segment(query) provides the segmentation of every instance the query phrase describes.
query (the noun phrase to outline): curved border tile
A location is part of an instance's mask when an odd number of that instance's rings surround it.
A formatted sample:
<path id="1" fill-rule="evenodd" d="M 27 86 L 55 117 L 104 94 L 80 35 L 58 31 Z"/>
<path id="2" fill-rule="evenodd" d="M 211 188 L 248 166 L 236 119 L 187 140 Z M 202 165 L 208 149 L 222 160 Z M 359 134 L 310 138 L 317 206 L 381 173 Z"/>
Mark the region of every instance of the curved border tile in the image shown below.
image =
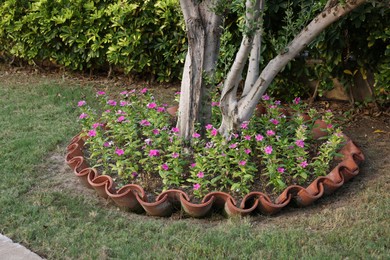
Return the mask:
<path id="1" fill-rule="evenodd" d="M 190 196 L 183 191 L 173 189 L 164 192 L 157 196 L 155 201 L 149 201 L 144 190 L 141 186 L 133 184 L 128 184 L 119 189 L 115 188 L 116 184 L 110 176 L 106 175 L 100 175 L 95 168 L 89 168 L 83 156 L 83 151 L 84 141 L 78 133 L 71 141 L 67 147 L 66 162 L 85 187 L 95 189 L 99 196 L 112 199 L 118 206 L 127 210 L 138 213 L 145 212 L 149 215 L 154 216 L 169 216 L 181 208 L 190 216 L 198 218 L 204 217 L 208 215 L 213 211 L 222 211 L 228 215 L 247 215 L 253 213 L 260 213 L 270 215 L 275 214 L 294 201 L 296 205 L 303 207 L 311 204 L 325 195 L 331 194 L 346 182 L 359 173 L 359 169 L 358 165 L 364 160 L 364 156 L 360 149 L 349 138 L 339 153 L 343 155 L 343 159 L 328 175 L 319 177 L 305 188 L 298 185 L 293 185 L 286 188 L 278 197 L 274 202 L 264 193 L 255 191 L 251 192 L 244 197 L 239 206 L 232 196 L 224 192 L 212 192 L 207 194 L 200 203 L 194 203 L 190 201 Z"/>

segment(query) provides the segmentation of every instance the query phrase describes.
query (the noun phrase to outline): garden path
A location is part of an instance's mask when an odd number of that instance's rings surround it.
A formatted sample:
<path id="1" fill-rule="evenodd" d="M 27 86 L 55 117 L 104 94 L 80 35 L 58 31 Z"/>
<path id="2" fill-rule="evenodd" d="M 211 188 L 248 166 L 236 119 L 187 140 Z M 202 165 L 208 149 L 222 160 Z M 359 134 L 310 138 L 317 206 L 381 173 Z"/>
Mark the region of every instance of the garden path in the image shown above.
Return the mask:
<path id="1" fill-rule="evenodd" d="M 41 260 L 42 258 L 37 255 L 18 243 L 14 243 L 11 239 L 1 234 L 0 235 L 0 259 L 9 260 L 23 260 L 27 259 L 32 260 Z"/>

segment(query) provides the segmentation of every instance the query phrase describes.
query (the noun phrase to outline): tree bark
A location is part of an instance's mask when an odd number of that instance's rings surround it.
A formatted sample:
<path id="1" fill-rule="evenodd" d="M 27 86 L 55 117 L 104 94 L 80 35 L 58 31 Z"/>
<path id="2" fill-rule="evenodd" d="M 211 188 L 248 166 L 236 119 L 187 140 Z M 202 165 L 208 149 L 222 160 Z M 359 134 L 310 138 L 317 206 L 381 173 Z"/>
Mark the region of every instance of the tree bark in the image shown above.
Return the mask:
<path id="1" fill-rule="evenodd" d="M 214 5 L 214 0 L 206 0 L 202 2 L 187 0 L 180 0 L 180 2 L 184 17 L 187 31 L 188 45 L 188 51 L 184 68 L 181 89 L 181 94 L 179 104 L 179 112 L 177 126 L 179 128 L 181 137 L 187 140 L 191 139 L 196 123 L 205 124 L 211 120 L 211 104 L 210 91 L 212 85 L 204 80 L 204 73 L 208 78 L 213 76 L 215 69 L 218 56 L 220 37 L 221 33 L 220 26 L 222 22 L 222 17 L 211 11 L 210 7 Z"/>
<path id="2" fill-rule="evenodd" d="M 347 0 L 342 4 L 338 1 L 329 0 L 324 11 L 317 16 L 287 45 L 284 51 L 271 60 L 257 78 L 252 75 L 259 75 L 255 68 L 259 64 L 257 57 L 260 50 L 260 42 L 258 37 L 254 48 L 253 39 L 256 31 L 254 25 L 259 16 L 259 7 L 264 0 L 246 0 L 246 19 L 248 30 L 244 37 L 234 62 L 225 82 L 221 97 L 222 122 L 219 128 L 220 133 L 226 136 L 233 130 L 238 130 L 238 126 L 243 122 L 249 120 L 253 113 L 258 102 L 274 78 L 287 63 L 293 59 L 317 36 L 328 26 L 359 6 L 367 2 L 369 0 Z M 204 124 L 210 121 L 211 109 L 210 91 L 212 84 L 206 82 L 204 78 L 212 78 L 215 70 L 221 33 L 219 28 L 222 22 L 222 17 L 214 13 L 210 8 L 216 6 L 222 0 L 206 0 L 202 1 L 192 0 L 180 0 L 181 6 L 186 24 L 189 48 L 186 58 L 181 89 L 182 94 L 180 99 L 178 125 L 182 137 L 187 140 L 191 139 L 196 123 Z M 237 97 L 237 89 L 242 76 L 242 72 L 251 50 L 252 50 L 248 79 L 240 98 Z"/>
<path id="3" fill-rule="evenodd" d="M 243 95 L 246 95 L 253 86 L 259 76 L 261 47 L 262 36 L 263 26 L 263 15 L 262 13 L 264 9 L 264 0 L 260 0 L 259 3 L 259 11 L 261 12 L 258 18 L 258 23 L 260 24 L 260 28 L 256 31 L 254 38 L 249 61 L 247 74 L 243 91 Z"/>
<path id="4" fill-rule="evenodd" d="M 254 2 L 251 0 L 246 0 L 246 13 L 245 17 L 246 21 L 246 31 L 244 34 L 241 44 L 234 61 L 225 81 L 222 92 L 220 102 L 222 114 L 222 122 L 219 128 L 219 132 L 227 137 L 227 136 L 232 130 L 237 128 L 238 122 L 237 92 L 239 84 L 242 78 L 242 72 L 247 61 L 249 55 L 253 47 L 253 41 L 259 30 L 256 25 L 260 16 L 261 0 Z"/>
<path id="5" fill-rule="evenodd" d="M 271 60 L 263 70 L 252 87 L 240 98 L 236 104 L 235 113 L 236 118 L 232 119 L 236 127 L 243 122 L 249 120 L 253 113 L 260 99 L 274 78 L 287 63 L 293 59 L 316 37 L 327 27 L 359 6 L 367 2 L 367 0 L 350 0 L 343 4 L 338 4 L 330 8 L 325 9 L 308 24 L 288 45 L 283 53 L 281 53 Z M 225 135 L 229 135 L 224 131 L 230 131 L 232 122 L 225 119 L 220 126 L 220 132 Z M 229 119 L 229 114 L 225 116 Z"/>

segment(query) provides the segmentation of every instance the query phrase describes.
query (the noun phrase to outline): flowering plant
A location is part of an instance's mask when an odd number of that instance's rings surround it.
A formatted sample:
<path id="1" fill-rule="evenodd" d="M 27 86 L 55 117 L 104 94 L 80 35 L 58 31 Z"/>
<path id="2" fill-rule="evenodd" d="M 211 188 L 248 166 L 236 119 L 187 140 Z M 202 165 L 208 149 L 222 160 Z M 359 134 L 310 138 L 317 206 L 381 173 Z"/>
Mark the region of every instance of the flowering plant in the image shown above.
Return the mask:
<path id="1" fill-rule="evenodd" d="M 180 130 L 174 126 L 171 117 L 165 112 L 167 105 L 158 103 L 147 89 L 120 92 L 120 101 L 111 99 L 102 90 L 96 93 L 102 109 L 101 114 L 95 111 L 83 101 L 79 101 L 78 105 L 81 111 L 79 119 L 82 125 L 83 135 L 88 137 L 86 141 L 90 161 L 94 167 L 100 167 L 103 174 L 109 174 L 120 184 L 136 183 L 148 189 L 156 191 L 172 188 L 191 189 L 194 196 L 199 198 L 214 190 L 231 191 L 236 194 L 243 195 L 251 191 L 252 185 L 257 181 L 266 179 L 276 192 L 280 192 L 289 184 L 303 184 L 310 178 L 326 174 L 331 160 L 335 157 L 343 141 L 341 131 L 332 124 L 332 113 L 328 110 L 323 116 L 313 109 L 309 110 L 308 115 L 304 114 L 305 106 L 297 97 L 293 102 L 290 113 L 283 112 L 282 105 L 265 94 L 262 99 L 267 113 L 253 116 L 250 121 L 242 123 L 238 132 L 230 134 L 228 138 L 223 137 L 215 127 L 218 115 L 219 102 L 213 102 L 213 121 L 203 129 L 197 129 L 191 141 L 191 149 L 187 149 L 178 134 Z M 312 133 L 317 119 L 322 119 L 327 125 L 327 135 L 320 140 L 314 139 Z M 201 136 L 200 132 L 205 132 L 205 136 Z"/>

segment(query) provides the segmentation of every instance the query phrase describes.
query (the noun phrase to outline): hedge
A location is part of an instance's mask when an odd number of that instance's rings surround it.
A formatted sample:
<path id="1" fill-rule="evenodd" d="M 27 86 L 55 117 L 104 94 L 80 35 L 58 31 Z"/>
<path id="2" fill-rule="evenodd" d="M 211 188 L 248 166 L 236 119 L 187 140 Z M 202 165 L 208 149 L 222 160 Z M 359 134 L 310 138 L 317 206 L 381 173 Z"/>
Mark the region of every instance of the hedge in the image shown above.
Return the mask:
<path id="1" fill-rule="evenodd" d="M 39 0 L 35 1 L 17 0 L 5 0 L 0 5 L 0 12 L 2 16 L 0 23 L 0 50 L 10 55 L 30 61 L 38 61 L 47 60 L 74 70 L 107 68 L 111 65 L 129 72 L 135 73 L 140 72 L 157 76 L 158 81 L 166 81 L 179 77 L 185 55 L 186 45 L 184 26 L 178 2 L 174 0 L 145 1 L 139 0 L 124 1 L 92 0 Z"/>
<path id="2" fill-rule="evenodd" d="M 155 78 L 159 81 L 172 81 L 180 78 L 187 45 L 184 25 L 178 0 L 0 0 L 0 56 L 16 57 L 32 63 L 46 61 L 75 70 L 98 69 L 109 70 L 113 68 L 125 73 L 140 74 Z M 309 46 L 302 55 L 290 63 L 275 80 L 270 90 L 275 96 L 288 96 L 304 95 L 308 89 L 302 78 L 321 80 L 320 91 L 329 88 L 330 78 L 337 77 L 344 81 L 346 87 L 353 85 L 350 74 L 357 72 L 364 74 L 368 71 L 375 75 L 375 92 L 383 97 L 385 103 L 389 102 L 390 86 L 389 66 L 390 62 L 390 43 L 389 38 L 390 8 L 380 1 L 372 1 L 372 4 L 366 4 L 329 28 Z M 295 1 L 273 0 L 268 6 L 264 21 L 266 29 L 263 39 L 262 58 L 262 66 L 279 52 L 281 43 L 291 40 L 295 32 L 315 15 L 322 6 L 320 1 L 303 0 Z M 233 0 L 230 7 L 231 11 L 225 21 L 216 81 L 222 80 L 230 65 L 241 40 L 240 23 L 244 9 L 243 0 Z M 321 64 L 310 67 L 306 66 L 307 59 L 322 60 Z"/>

